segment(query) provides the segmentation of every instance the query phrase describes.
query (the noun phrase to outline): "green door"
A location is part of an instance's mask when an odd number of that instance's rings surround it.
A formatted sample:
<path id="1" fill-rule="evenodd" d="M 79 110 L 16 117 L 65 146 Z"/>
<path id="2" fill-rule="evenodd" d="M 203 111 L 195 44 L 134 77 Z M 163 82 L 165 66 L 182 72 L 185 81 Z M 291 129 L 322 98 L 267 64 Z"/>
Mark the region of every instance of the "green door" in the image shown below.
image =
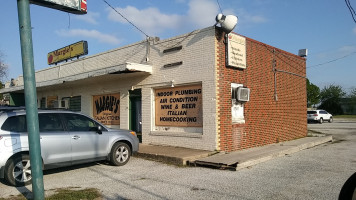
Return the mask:
<path id="1" fill-rule="evenodd" d="M 142 100 L 141 89 L 137 89 L 129 92 L 130 95 L 129 100 L 130 98 L 130 114 L 129 112 L 130 124 L 129 122 L 130 129 L 136 132 L 140 142 L 142 142 Z"/>

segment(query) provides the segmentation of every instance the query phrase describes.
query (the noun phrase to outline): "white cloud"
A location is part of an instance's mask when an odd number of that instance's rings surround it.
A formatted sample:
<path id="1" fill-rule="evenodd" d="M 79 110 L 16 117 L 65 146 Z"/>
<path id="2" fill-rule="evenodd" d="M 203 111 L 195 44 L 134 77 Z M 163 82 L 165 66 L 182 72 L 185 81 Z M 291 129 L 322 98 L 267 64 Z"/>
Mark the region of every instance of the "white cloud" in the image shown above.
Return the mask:
<path id="1" fill-rule="evenodd" d="M 341 53 L 348 53 L 355 52 L 356 50 L 356 46 L 344 46 L 342 47 L 341 47 L 337 50 Z"/>
<path id="2" fill-rule="evenodd" d="M 156 36 L 165 31 L 172 30 L 174 31 L 179 30 L 192 30 L 211 26 L 215 24 L 215 18 L 218 13 L 220 13 L 219 7 L 215 0 L 176 0 L 177 3 L 181 3 L 185 2 L 189 5 L 185 15 L 171 14 L 162 13 L 158 8 L 151 7 L 140 10 L 132 6 L 128 6 L 124 8 L 116 7 L 116 9 L 120 14 L 117 13 L 112 9 L 108 7 L 108 19 L 119 23 L 128 24 L 128 22 L 120 15 L 121 14 L 141 30 L 151 36 Z M 232 14 L 239 17 L 239 23 L 243 22 L 245 24 L 258 24 L 268 22 L 267 18 L 260 14 L 256 15 L 251 14 L 242 9 L 238 10 L 235 10 L 231 8 L 227 8 L 222 11 L 226 15 Z"/>
<path id="3" fill-rule="evenodd" d="M 257 15 L 253 16 L 250 16 L 250 22 L 255 23 L 264 23 L 268 21 L 265 17 Z"/>
<path id="4" fill-rule="evenodd" d="M 216 1 L 210 0 L 191 0 L 189 4 L 189 9 L 187 19 L 187 21 L 193 24 L 198 26 L 198 28 L 206 27 L 211 26 L 215 24 L 215 18 L 218 13 L 219 13 L 219 9 L 217 4 Z"/>
<path id="5" fill-rule="evenodd" d="M 223 12 L 224 15 L 233 15 L 237 16 L 234 10 L 232 9 L 224 9 Z"/>
<path id="6" fill-rule="evenodd" d="M 130 6 L 125 7 L 127 8 L 114 8 L 124 16 L 136 26 L 142 30 L 142 31 L 151 36 L 156 35 L 161 32 L 167 29 L 174 29 L 179 26 L 181 22 L 181 18 L 179 15 L 171 14 L 172 15 L 162 13 L 156 8 L 150 7 L 142 10 L 138 10 L 137 8 Z M 122 23 L 128 23 L 126 20 L 113 10 L 111 8 L 109 11 L 108 18 L 113 21 L 116 21 Z"/>
<path id="7" fill-rule="evenodd" d="M 102 33 L 96 30 L 77 29 L 73 29 L 67 30 L 62 29 L 55 32 L 60 36 L 67 37 L 83 37 L 92 38 L 97 40 L 102 43 L 111 44 L 116 45 L 120 43 L 120 40 L 114 36 L 112 35 Z"/>
<path id="8" fill-rule="evenodd" d="M 157 35 L 164 31 L 171 30 L 190 29 L 194 29 L 206 27 L 211 26 L 215 24 L 215 17 L 218 13 L 218 6 L 214 0 L 190 0 L 188 3 L 189 10 L 188 8 L 186 15 L 171 14 L 167 14 L 163 13 L 158 9 L 154 7 L 151 7 L 140 10 L 132 6 L 128 6 L 125 8 L 121 8 L 117 7 L 115 9 L 130 21 L 144 32 L 150 36 Z M 112 9 L 108 7 L 108 19 L 114 21 L 127 24 L 128 22 L 121 16 Z M 175 0 L 179 3 L 183 3 L 189 0 Z"/>
<path id="9" fill-rule="evenodd" d="M 268 22 L 268 19 L 262 15 L 255 14 L 255 15 L 248 12 L 243 9 L 239 9 L 237 12 L 237 16 L 239 17 L 239 23 L 248 24 L 259 24 Z"/>
<path id="10" fill-rule="evenodd" d="M 96 12 L 88 12 L 87 14 L 83 15 L 75 15 L 75 18 L 86 22 L 92 24 L 98 24 L 97 19 L 98 18 L 100 17 L 100 13 Z"/>

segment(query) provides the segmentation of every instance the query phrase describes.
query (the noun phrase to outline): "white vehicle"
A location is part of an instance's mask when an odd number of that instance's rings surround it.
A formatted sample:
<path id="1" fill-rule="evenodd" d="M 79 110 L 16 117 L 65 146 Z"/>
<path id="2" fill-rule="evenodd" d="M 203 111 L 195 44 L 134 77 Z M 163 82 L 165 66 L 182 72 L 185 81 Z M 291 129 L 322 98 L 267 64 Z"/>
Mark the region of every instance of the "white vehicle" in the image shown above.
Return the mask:
<path id="1" fill-rule="evenodd" d="M 333 120 L 333 116 L 331 114 L 324 110 L 310 110 L 312 111 L 307 111 L 307 118 L 308 122 L 319 122 L 321 125 L 324 121 L 328 121 L 330 124 Z"/>

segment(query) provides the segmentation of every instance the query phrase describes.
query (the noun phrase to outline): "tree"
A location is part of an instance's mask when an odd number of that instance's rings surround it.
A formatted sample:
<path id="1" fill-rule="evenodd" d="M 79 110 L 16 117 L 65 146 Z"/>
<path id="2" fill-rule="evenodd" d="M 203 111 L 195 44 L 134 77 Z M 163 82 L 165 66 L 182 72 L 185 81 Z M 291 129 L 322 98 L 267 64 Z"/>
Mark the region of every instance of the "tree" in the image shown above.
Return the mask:
<path id="1" fill-rule="evenodd" d="M 0 80 L 2 80 L 7 77 L 7 73 L 8 69 L 7 64 L 5 64 L 4 60 L 3 60 L 5 56 L 0 50 Z"/>
<path id="2" fill-rule="evenodd" d="M 5 64 L 3 60 L 5 55 L 0 51 L 0 89 L 3 88 L 3 79 L 7 77 L 7 72 L 8 68 L 6 64 Z M 2 93 L 1 95 L 0 93 L 0 101 L 2 101 L 3 97 Z"/>
<path id="3" fill-rule="evenodd" d="M 348 95 L 348 98 L 346 98 L 347 100 L 347 113 L 350 114 L 355 114 L 356 112 L 356 89 L 354 86 L 354 89 L 353 87 Z"/>
<path id="4" fill-rule="evenodd" d="M 313 84 L 307 79 L 307 106 L 310 107 L 314 106 L 320 102 L 320 88 L 317 86 Z"/>
<path id="5" fill-rule="evenodd" d="M 320 95 L 320 97 L 321 105 L 318 107 L 325 110 L 333 114 L 343 114 L 343 111 L 341 107 L 340 101 L 346 94 L 343 90 L 341 86 L 332 84 L 328 86 L 326 86 L 321 90 Z"/>
<path id="6" fill-rule="evenodd" d="M 352 98 L 356 99 L 356 88 L 354 87 L 353 87 L 350 92 L 349 97 Z"/>

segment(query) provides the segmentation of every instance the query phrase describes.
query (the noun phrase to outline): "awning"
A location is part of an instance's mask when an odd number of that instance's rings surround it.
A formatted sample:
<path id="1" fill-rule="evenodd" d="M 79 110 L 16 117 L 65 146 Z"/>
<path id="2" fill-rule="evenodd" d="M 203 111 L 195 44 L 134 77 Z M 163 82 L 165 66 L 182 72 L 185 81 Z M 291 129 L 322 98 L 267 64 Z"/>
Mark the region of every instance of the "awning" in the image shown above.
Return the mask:
<path id="1" fill-rule="evenodd" d="M 119 65 L 90 71 L 78 74 L 71 75 L 69 76 L 61 77 L 50 80 L 37 80 L 37 75 L 38 75 L 36 71 L 36 88 L 44 87 L 49 86 L 61 84 L 66 82 L 75 81 L 101 76 L 112 74 L 119 74 L 130 73 L 141 72 L 141 74 L 152 74 L 152 66 L 143 64 L 133 63 L 127 62 L 127 63 Z M 24 90 L 24 85 L 22 84 L 23 85 L 12 86 L 5 88 L 0 89 L 0 94 L 8 93 L 13 92 L 20 91 Z M 59 73 L 57 74 L 60 74 L 60 70 Z M 46 77 L 45 74 L 44 77 Z"/>

